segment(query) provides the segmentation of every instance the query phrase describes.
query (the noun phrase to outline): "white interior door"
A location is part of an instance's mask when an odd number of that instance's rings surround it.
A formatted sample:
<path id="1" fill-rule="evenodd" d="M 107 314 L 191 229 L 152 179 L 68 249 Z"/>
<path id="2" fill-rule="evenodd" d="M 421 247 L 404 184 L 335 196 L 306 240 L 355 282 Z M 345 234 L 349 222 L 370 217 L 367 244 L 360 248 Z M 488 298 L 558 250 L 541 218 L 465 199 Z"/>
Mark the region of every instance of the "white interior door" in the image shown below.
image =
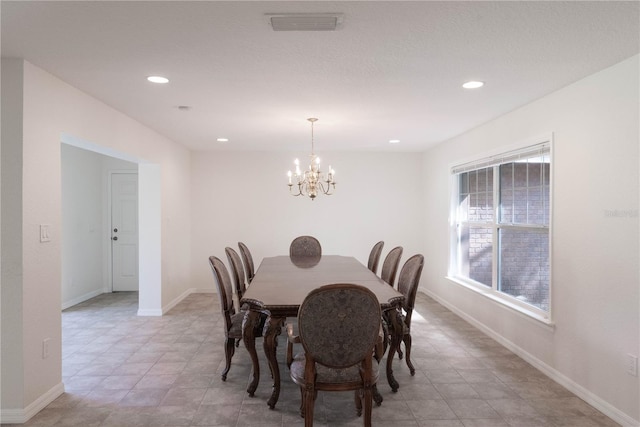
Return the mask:
<path id="1" fill-rule="evenodd" d="M 139 290 L 138 281 L 138 178 L 137 173 L 112 173 L 111 178 L 111 237 L 112 259 L 112 291 L 135 291 Z"/>

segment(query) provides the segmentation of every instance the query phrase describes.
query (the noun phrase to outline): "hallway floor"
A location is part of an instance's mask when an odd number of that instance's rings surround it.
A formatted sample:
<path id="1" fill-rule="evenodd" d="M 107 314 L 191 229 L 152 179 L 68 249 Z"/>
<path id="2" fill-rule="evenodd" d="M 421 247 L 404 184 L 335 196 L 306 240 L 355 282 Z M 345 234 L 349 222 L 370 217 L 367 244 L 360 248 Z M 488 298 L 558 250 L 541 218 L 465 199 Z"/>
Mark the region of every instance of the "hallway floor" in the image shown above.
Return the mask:
<path id="1" fill-rule="evenodd" d="M 279 338 L 279 356 L 283 388 L 275 410 L 270 410 L 266 403 L 271 391 L 269 369 L 261 353 L 261 382 L 253 399 L 245 392 L 251 373 L 250 359 L 242 344 L 236 351 L 226 383 L 218 375 L 224 366 L 223 327 L 216 294 L 191 294 L 163 317 L 137 317 L 137 293 L 115 293 L 102 295 L 63 311 L 63 380 L 66 392 L 30 420 L 25 426 L 298 426 L 304 423 L 299 415 L 300 391 L 291 381 L 284 363 L 285 336 Z M 548 426 L 567 427 L 613 426 L 617 424 L 435 301 L 419 292 L 413 319 L 413 360 L 418 372 L 412 377 L 403 359 L 394 361 L 394 373 L 401 386 L 397 393 L 392 393 L 382 372 L 378 387 L 384 399 L 382 406 L 373 408 L 373 425 L 401 427 L 415 426 L 454 427 Z M 315 426 L 362 426 L 362 419 L 356 416 L 352 393 L 319 393 L 316 401 Z"/>

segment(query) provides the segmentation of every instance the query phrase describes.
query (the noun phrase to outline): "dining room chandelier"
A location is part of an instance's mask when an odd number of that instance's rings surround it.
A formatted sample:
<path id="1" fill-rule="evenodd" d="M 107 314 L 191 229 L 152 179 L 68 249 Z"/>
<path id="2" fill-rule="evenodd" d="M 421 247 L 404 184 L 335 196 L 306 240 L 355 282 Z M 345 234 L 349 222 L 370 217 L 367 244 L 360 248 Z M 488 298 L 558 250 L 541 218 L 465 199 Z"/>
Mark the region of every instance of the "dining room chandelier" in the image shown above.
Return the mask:
<path id="1" fill-rule="evenodd" d="M 334 179 L 335 171 L 330 165 L 326 177 L 320 169 L 320 158 L 315 155 L 314 150 L 314 123 L 319 119 L 315 118 L 306 119 L 311 123 L 311 148 L 310 163 L 308 169 L 302 172 L 300 168 L 300 161 L 296 158 L 294 162 L 295 166 L 295 171 L 288 170 L 288 184 L 290 192 L 293 196 L 307 196 L 313 201 L 320 192 L 326 195 L 331 195 L 335 188 L 335 183 Z M 293 188 L 297 185 L 297 189 Z"/>

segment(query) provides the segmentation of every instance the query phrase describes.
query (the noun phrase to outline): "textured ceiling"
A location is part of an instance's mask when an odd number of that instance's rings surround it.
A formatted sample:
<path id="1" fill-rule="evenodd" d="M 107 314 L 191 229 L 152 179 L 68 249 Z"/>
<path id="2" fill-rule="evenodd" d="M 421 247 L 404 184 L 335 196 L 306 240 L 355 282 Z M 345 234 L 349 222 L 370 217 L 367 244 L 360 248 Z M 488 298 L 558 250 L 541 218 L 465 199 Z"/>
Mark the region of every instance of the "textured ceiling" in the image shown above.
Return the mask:
<path id="1" fill-rule="evenodd" d="M 0 4 L 2 56 L 25 59 L 175 141 L 194 150 L 297 150 L 310 148 L 309 117 L 319 117 L 315 128 L 316 150 L 371 150 L 418 151 L 457 135 L 639 52 L 639 2 L 453 2 L 365 2 L 283 2 L 133 1 L 39 2 L 3 0 Z M 268 13 L 343 13 L 344 23 L 334 32 L 273 32 L 265 17 Z M 486 81 L 485 88 L 473 91 L 462 89 L 461 84 L 470 79 Z M 153 85 L 144 79 L 150 75 L 162 75 L 171 79 L 168 85 Z M 228 143 L 216 143 L 217 136 L 231 139 Z M 390 145 L 388 139 L 401 139 L 400 144 Z M 177 106 L 190 106 L 186 112 Z"/>

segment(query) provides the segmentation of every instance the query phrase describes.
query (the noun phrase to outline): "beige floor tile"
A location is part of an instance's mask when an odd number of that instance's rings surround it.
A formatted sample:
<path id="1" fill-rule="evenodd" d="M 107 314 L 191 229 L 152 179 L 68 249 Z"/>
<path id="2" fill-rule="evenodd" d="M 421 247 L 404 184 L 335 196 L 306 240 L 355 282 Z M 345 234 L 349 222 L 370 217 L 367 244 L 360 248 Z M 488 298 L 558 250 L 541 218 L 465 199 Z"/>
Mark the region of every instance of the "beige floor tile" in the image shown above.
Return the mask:
<path id="1" fill-rule="evenodd" d="M 246 390 L 252 371 L 251 362 L 242 342 L 236 350 L 226 382 L 219 377 L 225 361 L 221 319 L 216 295 L 192 293 L 162 317 L 137 317 L 137 293 L 116 293 L 101 295 L 63 312 L 63 379 L 66 392 L 22 426 L 169 426 L 245 426 L 278 427 L 301 426 L 299 387 L 291 382 L 284 362 L 284 338 L 279 339 L 278 353 L 282 382 L 280 400 L 273 411 L 266 404 L 272 392 L 272 381 L 260 340 L 257 344 L 260 361 L 260 383 L 254 397 L 248 397 Z M 615 423 L 556 383 L 552 381 L 516 355 L 425 295 L 418 293 L 414 318 L 412 360 L 418 371 L 411 377 L 404 360 L 394 359 L 392 368 L 401 388 L 395 394 L 388 385 L 383 362 L 378 387 L 384 401 L 372 411 L 373 425 L 400 427 L 615 427 Z M 356 416 L 352 392 L 338 393 L 320 392 L 316 401 L 314 425 L 318 427 L 362 426 L 362 418 Z"/>

